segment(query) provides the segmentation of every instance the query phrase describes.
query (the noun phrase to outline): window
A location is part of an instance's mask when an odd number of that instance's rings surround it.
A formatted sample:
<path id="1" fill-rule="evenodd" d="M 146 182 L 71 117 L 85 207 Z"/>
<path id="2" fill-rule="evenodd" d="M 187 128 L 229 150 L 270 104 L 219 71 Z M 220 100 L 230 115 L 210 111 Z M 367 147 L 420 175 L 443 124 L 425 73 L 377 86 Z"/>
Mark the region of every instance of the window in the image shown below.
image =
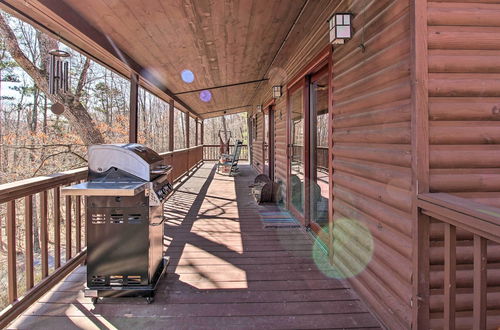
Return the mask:
<path id="1" fill-rule="evenodd" d="M 165 152 L 168 150 L 169 126 L 169 104 L 141 87 L 138 94 L 138 142 L 147 146 L 158 152 Z"/>
<path id="2" fill-rule="evenodd" d="M 185 117 L 187 115 L 176 108 L 174 108 L 174 148 L 175 150 L 182 149 L 186 148 L 186 128 Z"/>

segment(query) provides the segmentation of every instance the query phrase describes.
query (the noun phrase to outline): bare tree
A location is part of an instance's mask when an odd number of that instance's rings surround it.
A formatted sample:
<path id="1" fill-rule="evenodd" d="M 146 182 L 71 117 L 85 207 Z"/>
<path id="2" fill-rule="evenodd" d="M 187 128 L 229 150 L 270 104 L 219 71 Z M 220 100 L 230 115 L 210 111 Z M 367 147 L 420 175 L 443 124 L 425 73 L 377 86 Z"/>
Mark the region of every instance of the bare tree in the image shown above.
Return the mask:
<path id="1" fill-rule="evenodd" d="M 85 144 L 95 144 L 104 143 L 104 138 L 101 133 L 94 124 L 91 117 L 84 106 L 80 103 L 81 90 L 78 90 L 74 93 L 70 92 L 66 93 L 59 92 L 58 94 L 54 95 L 49 94 L 48 83 L 47 65 L 40 68 L 24 54 L 20 47 L 17 39 L 14 33 L 8 24 L 4 16 L 0 14 L 0 34 L 4 40 L 6 48 L 12 57 L 24 71 L 28 73 L 40 90 L 54 103 L 61 103 L 64 107 L 64 115 Z M 47 50 L 53 46 L 57 46 L 57 42 L 46 35 L 45 37 L 39 37 L 40 49 L 42 54 L 47 54 Z M 82 81 L 86 80 L 88 66 L 84 66 L 80 75 L 78 86 L 83 86 Z M 46 64 L 46 58 L 41 62 Z"/>

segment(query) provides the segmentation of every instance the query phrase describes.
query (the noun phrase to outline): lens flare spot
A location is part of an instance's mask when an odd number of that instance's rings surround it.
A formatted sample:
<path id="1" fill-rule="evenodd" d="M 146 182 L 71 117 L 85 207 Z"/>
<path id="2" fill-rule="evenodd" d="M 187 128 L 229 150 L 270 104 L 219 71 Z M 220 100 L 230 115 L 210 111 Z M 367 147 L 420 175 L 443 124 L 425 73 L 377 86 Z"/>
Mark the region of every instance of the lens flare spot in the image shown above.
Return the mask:
<path id="1" fill-rule="evenodd" d="M 334 222 L 333 237 L 334 237 L 333 252 L 334 258 L 331 264 L 326 252 L 329 249 L 321 239 L 317 238 L 313 246 L 312 256 L 319 270 L 328 277 L 340 279 L 352 278 L 362 272 L 370 262 L 373 255 L 374 245 L 373 238 L 369 229 L 361 222 L 353 219 L 341 218 Z"/>
<path id="2" fill-rule="evenodd" d="M 195 78 L 193 72 L 189 70 L 186 69 L 181 72 L 181 76 L 182 80 L 186 83 L 191 83 L 193 82 Z"/>
<path id="3" fill-rule="evenodd" d="M 212 98 L 212 95 L 210 91 L 208 90 L 204 90 L 200 92 L 199 96 L 201 100 L 201 101 L 206 102 L 210 102 Z"/>

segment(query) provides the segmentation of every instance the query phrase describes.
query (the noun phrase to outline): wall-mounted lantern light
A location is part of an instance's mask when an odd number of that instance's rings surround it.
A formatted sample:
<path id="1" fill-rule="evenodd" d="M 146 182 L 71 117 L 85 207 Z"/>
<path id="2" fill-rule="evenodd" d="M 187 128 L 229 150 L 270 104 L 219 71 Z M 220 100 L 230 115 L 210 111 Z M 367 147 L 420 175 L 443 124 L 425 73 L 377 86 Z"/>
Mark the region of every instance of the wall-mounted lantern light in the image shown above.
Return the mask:
<path id="1" fill-rule="evenodd" d="M 282 86 L 278 85 L 274 86 L 273 87 L 273 98 L 280 98 L 282 95 Z"/>
<path id="2" fill-rule="evenodd" d="M 262 105 L 257 105 L 257 107 L 256 108 L 258 112 L 262 112 Z"/>
<path id="3" fill-rule="evenodd" d="M 344 44 L 346 40 L 351 39 L 353 34 L 352 22 L 353 14 L 349 13 L 334 13 L 328 21 L 329 25 L 330 37 L 330 42 L 333 44 Z"/>

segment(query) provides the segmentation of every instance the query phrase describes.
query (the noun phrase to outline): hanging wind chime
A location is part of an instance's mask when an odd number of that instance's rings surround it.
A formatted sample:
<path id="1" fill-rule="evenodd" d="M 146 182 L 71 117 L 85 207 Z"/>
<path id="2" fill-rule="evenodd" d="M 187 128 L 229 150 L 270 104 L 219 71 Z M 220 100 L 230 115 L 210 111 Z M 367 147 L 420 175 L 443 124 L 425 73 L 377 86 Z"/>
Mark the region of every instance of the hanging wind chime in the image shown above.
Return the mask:
<path id="1" fill-rule="evenodd" d="M 49 51 L 50 58 L 48 71 L 49 73 L 49 94 L 56 95 L 60 92 L 67 93 L 69 89 L 69 60 L 70 54 L 66 51 L 58 49 L 53 49 Z M 64 107 L 61 103 L 57 102 L 52 105 L 51 108 L 52 112 L 58 115 L 62 114 L 64 111 Z"/>

